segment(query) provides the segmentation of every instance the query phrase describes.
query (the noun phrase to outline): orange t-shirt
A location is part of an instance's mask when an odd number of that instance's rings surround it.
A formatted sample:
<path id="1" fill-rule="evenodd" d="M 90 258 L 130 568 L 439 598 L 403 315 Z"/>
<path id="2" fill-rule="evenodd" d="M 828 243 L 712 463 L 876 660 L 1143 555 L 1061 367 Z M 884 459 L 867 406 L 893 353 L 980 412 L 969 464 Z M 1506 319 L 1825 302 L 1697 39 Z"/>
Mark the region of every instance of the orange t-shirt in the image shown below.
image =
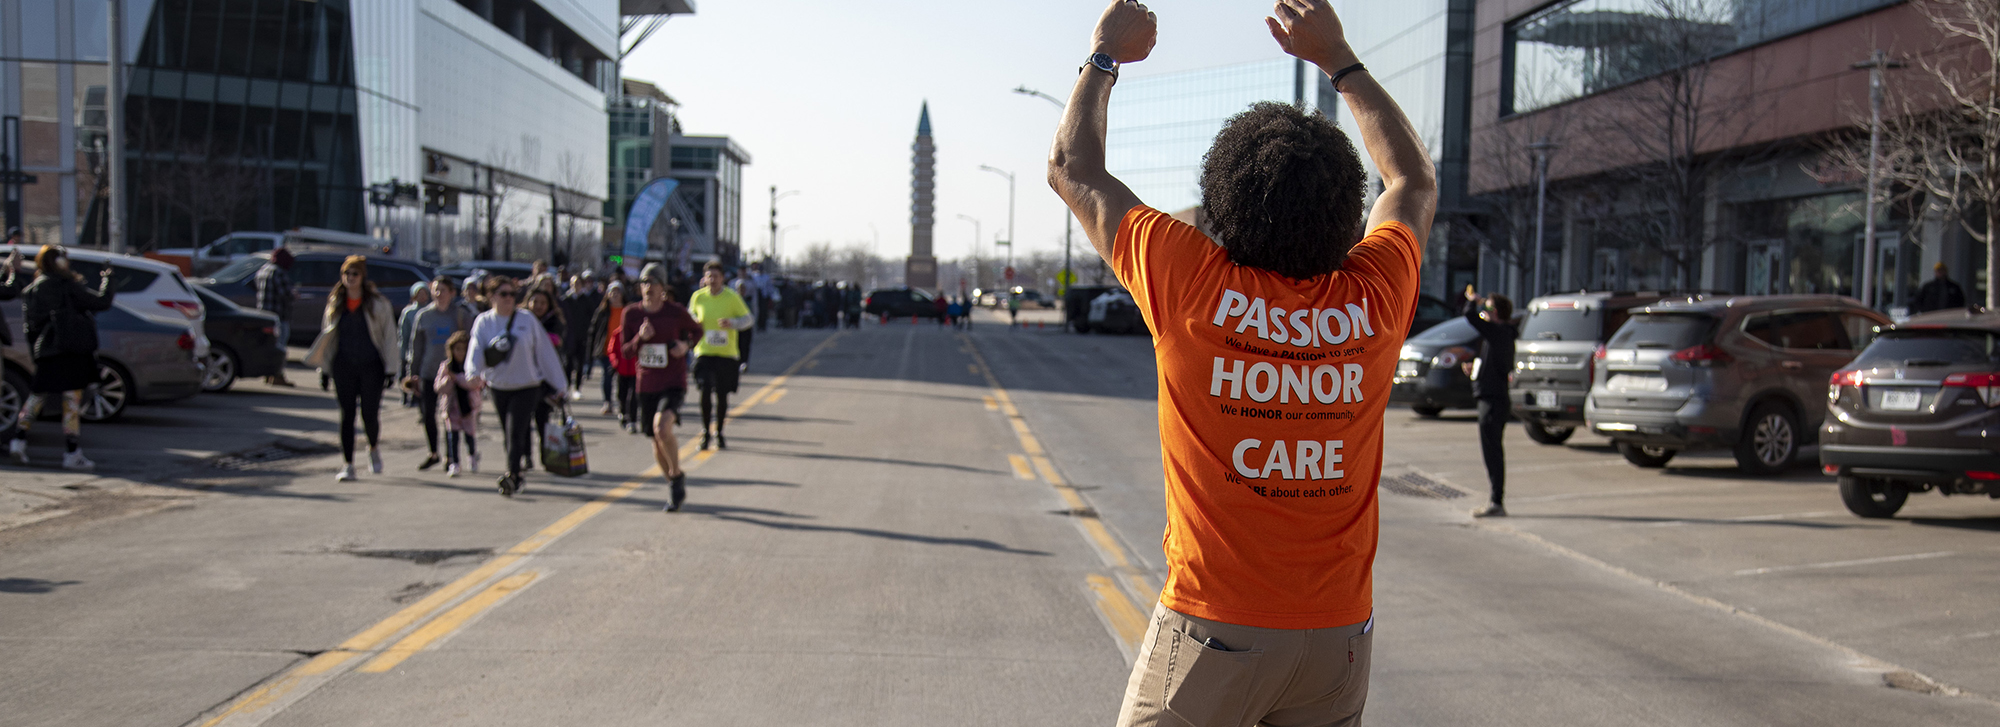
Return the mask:
<path id="1" fill-rule="evenodd" d="M 1168 520 L 1163 544 L 1170 571 L 1160 602 L 1183 614 L 1245 626 L 1292 629 L 1324 628 L 1360 623 L 1372 612 L 1372 567 L 1378 539 L 1377 485 L 1381 471 L 1382 419 L 1418 288 L 1420 245 L 1408 227 L 1394 222 L 1375 227 L 1353 250 L 1340 270 L 1303 281 L 1232 263 L 1224 250 L 1198 229 L 1142 205 L 1124 215 L 1115 243 L 1114 264 L 1154 334 L 1159 380 L 1159 414 Z"/>

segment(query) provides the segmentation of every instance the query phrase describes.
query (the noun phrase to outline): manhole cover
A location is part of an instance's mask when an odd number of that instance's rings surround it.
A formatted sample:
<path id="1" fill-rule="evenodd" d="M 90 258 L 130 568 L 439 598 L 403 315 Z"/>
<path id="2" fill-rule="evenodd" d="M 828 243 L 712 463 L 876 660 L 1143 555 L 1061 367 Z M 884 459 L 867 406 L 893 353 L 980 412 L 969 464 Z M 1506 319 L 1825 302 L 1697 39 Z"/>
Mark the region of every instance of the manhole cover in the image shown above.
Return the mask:
<path id="1" fill-rule="evenodd" d="M 1433 499 L 1454 499 L 1466 496 L 1466 492 L 1418 473 L 1412 472 L 1381 480 L 1381 488 L 1394 493 L 1406 496 Z"/>
<path id="2" fill-rule="evenodd" d="M 211 466 L 216 469 L 227 470 L 245 470 L 256 469 L 271 463 L 300 457 L 333 453 L 337 448 L 322 444 L 298 442 L 279 442 L 268 446 L 236 453 L 219 456 L 210 461 Z"/>

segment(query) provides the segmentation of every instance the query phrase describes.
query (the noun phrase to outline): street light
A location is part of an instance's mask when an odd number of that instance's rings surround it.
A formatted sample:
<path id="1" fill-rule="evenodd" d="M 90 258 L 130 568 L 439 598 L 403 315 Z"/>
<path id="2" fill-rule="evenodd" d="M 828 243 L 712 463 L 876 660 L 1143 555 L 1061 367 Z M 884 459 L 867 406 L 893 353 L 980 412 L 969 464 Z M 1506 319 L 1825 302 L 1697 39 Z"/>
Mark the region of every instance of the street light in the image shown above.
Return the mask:
<path id="1" fill-rule="evenodd" d="M 790 196 L 801 194 L 798 190 L 787 191 L 781 194 L 775 184 L 770 187 L 772 197 L 770 207 L 770 227 L 772 235 L 770 257 L 774 262 L 778 259 L 778 240 L 777 205 L 778 201 Z"/>
<path id="2" fill-rule="evenodd" d="M 1883 93 L 1883 70 L 1905 67 L 1905 63 L 1889 59 L 1884 51 L 1876 49 L 1868 60 L 1852 64 L 1853 69 L 1865 69 L 1869 71 L 1871 116 L 1864 231 L 1864 257 L 1860 280 L 1862 288 L 1861 300 L 1865 307 L 1875 308 L 1877 301 L 1876 238 L 1877 226 L 1876 201 L 1878 185 L 1878 163 Z"/>
<path id="3" fill-rule="evenodd" d="M 1529 145 L 1528 149 L 1535 153 L 1538 184 L 1536 211 L 1535 237 L 1532 249 L 1534 256 L 1534 278 L 1528 287 L 1527 299 L 1531 301 L 1538 294 L 1543 281 L 1545 211 L 1549 155 L 1560 146 L 1550 141 L 1547 137 L 1543 138 Z"/>
<path id="4" fill-rule="evenodd" d="M 1063 279 L 1058 286 L 1057 295 L 1066 294 L 1067 286 L 1073 283 L 1074 277 L 1072 270 L 1072 243 L 1073 213 L 1065 207 L 1065 223 Z M 1015 93 L 1040 98 L 1053 104 L 1061 111 L 1066 112 L 1066 103 L 1046 93 L 1022 85 L 1013 90 Z"/>
<path id="5" fill-rule="evenodd" d="M 1009 221 L 1007 231 L 1007 239 L 1005 243 L 996 242 L 996 244 L 1006 244 L 1008 248 L 1006 263 L 1008 267 L 1012 266 L 1014 216 L 1015 200 L 1015 176 L 1013 172 L 1003 170 L 987 165 L 981 165 L 980 170 L 991 172 L 1005 177 L 1009 183 Z"/>
<path id="6" fill-rule="evenodd" d="M 971 216 L 962 213 L 957 215 L 958 219 L 970 222 L 974 225 L 975 233 L 972 254 L 975 261 L 975 280 L 983 287 L 984 282 L 978 264 L 978 248 L 983 237 L 981 232 L 982 224 L 980 220 Z"/>

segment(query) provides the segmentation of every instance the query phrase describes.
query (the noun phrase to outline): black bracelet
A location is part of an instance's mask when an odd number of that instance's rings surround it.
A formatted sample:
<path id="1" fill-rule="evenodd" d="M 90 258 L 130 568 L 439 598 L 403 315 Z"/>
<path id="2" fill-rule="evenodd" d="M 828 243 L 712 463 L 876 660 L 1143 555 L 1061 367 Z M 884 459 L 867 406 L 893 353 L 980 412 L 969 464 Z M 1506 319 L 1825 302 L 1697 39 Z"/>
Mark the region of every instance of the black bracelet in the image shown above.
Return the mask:
<path id="1" fill-rule="evenodd" d="M 1332 74 L 1331 79 L 1331 84 L 1335 89 L 1337 93 L 1344 92 L 1340 88 L 1340 82 L 1346 76 L 1352 73 L 1357 72 L 1366 71 L 1365 64 L 1358 62 L 1341 69 Z"/>

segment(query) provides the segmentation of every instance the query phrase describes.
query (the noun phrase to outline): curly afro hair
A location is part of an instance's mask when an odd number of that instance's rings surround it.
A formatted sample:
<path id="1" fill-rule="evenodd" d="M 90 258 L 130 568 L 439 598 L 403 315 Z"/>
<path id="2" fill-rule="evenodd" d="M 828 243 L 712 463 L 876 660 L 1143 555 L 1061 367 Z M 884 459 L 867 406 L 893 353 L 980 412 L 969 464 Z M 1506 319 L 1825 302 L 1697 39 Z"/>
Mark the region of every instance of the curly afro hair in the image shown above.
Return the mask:
<path id="1" fill-rule="evenodd" d="M 1365 176 L 1356 149 L 1348 137 L 1323 115 L 1305 113 L 1290 105 L 1262 101 L 1227 121 L 1204 158 L 1200 183 L 1203 207 L 1211 230 L 1234 263 L 1266 270 L 1295 279 L 1311 278 L 1338 269 L 1362 234 Z"/>

